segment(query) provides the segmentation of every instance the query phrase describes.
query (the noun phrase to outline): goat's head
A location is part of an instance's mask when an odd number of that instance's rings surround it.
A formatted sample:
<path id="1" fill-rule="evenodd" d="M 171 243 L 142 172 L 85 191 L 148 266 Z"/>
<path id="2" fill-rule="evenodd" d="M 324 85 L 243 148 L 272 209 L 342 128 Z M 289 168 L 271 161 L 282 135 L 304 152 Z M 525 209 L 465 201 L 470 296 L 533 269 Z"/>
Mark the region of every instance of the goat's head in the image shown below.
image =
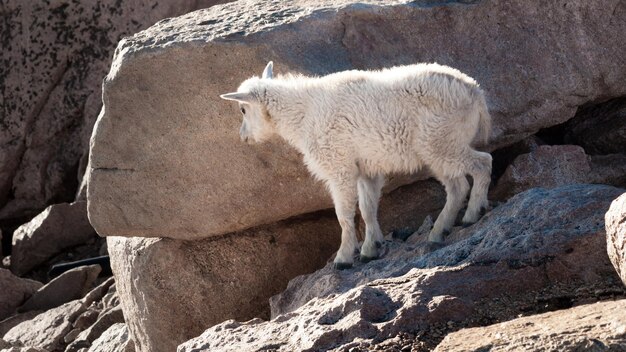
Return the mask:
<path id="1" fill-rule="evenodd" d="M 240 134 L 241 140 L 249 143 L 253 142 L 262 142 L 268 139 L 275 133 L 274 129 L 274 125 L 267 110 L 266 102 L 264 101 L 265 89 L 264 82 L 273 78 L 273 63 L 270 61 L 265 68 L 261 78 L 255 77 L 248 79 L 242 83 L 236 92 L 219 95 L 222 99 L 231 100 L 238 102 L 240 110 L 243 115 L 243 121 L 240 130 Z"/>

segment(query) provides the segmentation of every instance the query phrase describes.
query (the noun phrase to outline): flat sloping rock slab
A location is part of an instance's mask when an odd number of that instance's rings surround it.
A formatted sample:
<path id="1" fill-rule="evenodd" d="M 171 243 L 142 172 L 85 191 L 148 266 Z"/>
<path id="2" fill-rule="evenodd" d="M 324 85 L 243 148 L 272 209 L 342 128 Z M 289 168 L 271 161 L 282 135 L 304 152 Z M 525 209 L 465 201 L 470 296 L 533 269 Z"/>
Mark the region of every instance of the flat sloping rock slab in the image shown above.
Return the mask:
<path id="1" fill-rule="evenodd" d="M 485 327 L 466 329 L 448 335 L 435 350 L 435 352 L 470 351 L 489 351 L 493 352 L 518 351 L 626 351 L 626 300 L 619 300 L 579 306 L 574 308 L 521 318 Z"/>
<path id="2" fill-rule="evenodd" d="M 453 232 L 446 240 L 448 245 L 438 250 L 424 243 L 429 232 L 413 234 L 403 245 L 391 241 L 383 258 L 366 264 L 357 263 L 354 269 L 340 272 L 334 271 L 330 265 L 309 275 L 304 275 L 291 280 L 286 290 L 271 298 L 272 317 L 291 312 L 313 299 L 341 293 L 376 280 L 399 276 L 414 268 L 451 267 L 467 264 L 487 266 L 504 266 L 513 270 L 527 266 L 546 267 L 545 279 L 552 282 L 567 282 L 576 278 L 591 282 L 603 276 L 617 277 L 606 253 L 604 217 L 613 199 L 623 193 L 624 189 L 599 185 L 571 185 L 552 189 L 532 189 L 517 195 L 488 213 L 475 225 Z"/>
<path id="3" fill-rule="evenodd" d="M 252 75 L 259 75 L 267 61 L 274 60 L 277 73 L 296 71 L 312 74 L 323 74 L 349 69 L 375 69 L 401 64 L 435 61 L 458 68 L 477 79 L 486 92 L 494 122 L 492 148 L 516 142 L 540 129 L 564 122 L 575 114 L 577 106 L 594 100 L 626 95 L 626 67 L 618 58 L 625 57 L 626 7 L 620 0 L 584 1 L 542 4 L 523 1 L 482 1 L 470 4 L 399 0 L 372 1 L 296 0 L 292 1 L 233 2 L 162 21 L 148 29 L 120 42 L 103 88 L 104 106 L 92 136 L 90 179 L 88 187 L 89 217 L 99 234 L 106 236 L 134 236 L 194 239 L 224 234 L 332 206 L 323 184 L 313 181 L 303 166 L 299 155 L 282 141 L 253 146 L 242 144 L 237 133 L 241 120 L 235 104 L 220 100 L 219 94 L 235 90 L 239 83 Z"/>
<path id="4" fill-rule="evenodd" d="M 521 314 L 557 309 L 596 300 L 596 292 L 611 292 L 624 295 L 622 285 L 607 256 L 603 217 L 612 199 L 624 191 L 618 188 L 594 185 L 574 185 L 551 190 L 533 189 L 518 195 L 489 213 L 476 224 L 450 236 L 458 236 L 457 242 L 425 254 L 422 246 L 411 238 L 407 242 L 391 241 L 385 243 L 387 254 L 381 259 L 340 272 L 332 270 L 330 265 L 310 275 L 301 276 L 291 281 L 287 290 L 272 299 L 272 321 L 258 319 L 242 322 L 230 320 L 208 329 L 201 335 L 178 346 L 178 352 L 251 351 L 302 351 L 347 350 L 359 341 L 381 342 L 404 333 L 418 333 L 434 347 L 442 339 L 433 332 L 443 328 L 483 325 L 515 318 Z"/>

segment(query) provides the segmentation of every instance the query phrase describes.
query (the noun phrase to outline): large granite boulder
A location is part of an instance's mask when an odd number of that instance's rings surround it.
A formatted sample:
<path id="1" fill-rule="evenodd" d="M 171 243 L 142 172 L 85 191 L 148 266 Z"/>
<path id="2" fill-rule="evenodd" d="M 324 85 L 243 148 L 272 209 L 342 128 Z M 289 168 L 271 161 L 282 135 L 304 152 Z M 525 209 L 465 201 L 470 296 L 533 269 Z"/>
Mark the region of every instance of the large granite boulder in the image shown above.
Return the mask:
<path id="1" fill-rule="evenodd" d="M 464 329 L 448 335 L 433 352 L 484 351 L 502 352 L 525 351 L 626 351 L 626 329 L 624 325 L 626 318 L 626 299 L 617 301 L 601 302 L 543 314 L 520 318 L 490 326 L 468 329 Z"/>
<path id="2" fill-rule="evenodd" d="M 274 60 L 277 73 L 298 71 L 314 75 L 355 68 L 368 69 L 425 61 L 451 65 L 475 77 L 487 93 L 494 128 L 491 148 L 510 144 L 551 125 L 559 124 L 574 116 L 579 104 L 625 95 L 626 67 L 617 58 L 626 56 L 624 40 L 626 8 L 619 0 L 586 1 L 578 0 L 565 4 L 491 0 L 470 3 L 396 0 L 376 1 L 296 0 L 284 2 L 238 2 L 218 6 L 163 21 L 120 42 L 103 89 L 104 106 L 92 137 L 88 195 L 90 220 L 100 235 L 108 236 L 161 236 L 188 239 L 219 235 L 332 206 L 326 191 L 308 175 L 297 153 L 280 140 L 253 146 L 242 144 L 237 134 L 241 118 L 233 104 L 220 100 L 218 94 L 234 90 L 243 79 L 259 74 L 267 61 Z"/>
<path id="3" fill-rule="evenodd" d="M 298 275 L 311 272 L 324 265 L 333 252 L 337 250 L 339 239 L 339 225 L 331 211 L 324 214 L 315 214 L 303 219 L 292 219 L 269 226 L 234 234 L 194 241 L 184 241 L 171 239 L 108 237 L 107 241 L 118 294 L 130 334 L 138 352 L 169 352 L 174 350 L 178 344 L 198 335 L 207 328 L 228 319 L 246 320 L 256 317 L 269 317 L 268 299 L 285 288 L 289 280 Z"/>
<path id="4" fill-rule="evenodd" d="M 533 189 L 515 196 L 486 215 L 476 225 L 463 229 L 457 228 L 448 238 L 449 244 L 443 248 L 431 247 L 422 241 L 427 237 L 428 228 L 423 228 L 404 242 L 388 240 L 385 244 L 386 255 L 382 259 L 339 272 L 332 270 L 331 264 L 313 274 L 301 276 L 291 281 L 285 291 L 272 299 L 272 321 L 257 319 L 246 322 L 231 320 L 212 327 L 198 337 L 178 346 L 178 352 L 219 351 L 254 351 L 268 349 L 283 351 L 347 350 L 356 344 L 379 342 L 405 332 L 417 334 L 432 344 L 424 348 L 433 348 L 446 332 L 466 326 L 486 325 L 528 314 L 566 308 L 613 294 L 623 294 L 622 284 L 611 265 L 605 247 L 604 215 L 612 200 L 624 190 L 613 187 L 594 185 L 574 185 L 549 190 Z"/>
<path id="5" fill-rule="evenodd" d="M 72 201 L 85 166 L 89 138 L 101 105 L 101 82 L 108 69 L 115 46 L 122 37 L 143 29 L 161 19 L 224 2 L 226 0 L 185 0 L 179 1 L 133 0 L 121 2 L 116 0 L 72 1 L 2 0 L 0 31 L 3 46 L 0 52 L 0 105 L 3 109 L 0 113 L 0 221 L 36 215 L 49 204 Z"/>
<path id="6" fill-rule="evenodd" d="M 626 286 L 626 192 L 613 201 L 609 210 L 606 214 L 607 251 L 610 259 L 620 277 Z"/>

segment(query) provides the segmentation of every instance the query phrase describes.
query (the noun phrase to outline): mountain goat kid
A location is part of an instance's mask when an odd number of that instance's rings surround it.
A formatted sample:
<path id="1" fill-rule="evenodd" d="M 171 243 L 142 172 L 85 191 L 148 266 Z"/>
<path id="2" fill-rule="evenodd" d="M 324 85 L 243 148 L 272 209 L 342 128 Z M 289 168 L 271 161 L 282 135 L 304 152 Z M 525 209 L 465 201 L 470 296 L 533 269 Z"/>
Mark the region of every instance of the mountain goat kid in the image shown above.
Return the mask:
<path id="1" fill-rule="evenodd" d="M 222 94 L 221 98 L 238 102 L 244 118 L 239 135 L 244 142 L 262 142 L 275 134 L 279 135 L 303 154 L 305 164 L 314 175 L 326 183 L 333 199 L 337 216 L 342 229 L 341 244 L 334 261 L 335 269 L 350 268 L 358 245 L 354 221 L 357 198 L 361 213 L 366 225 L 366 236 L 360 251 L 362 262 L 377 258 L 383 236 L 377 218 L 377 211 L 385 174 L 400 172 L 410 173 L 426 166 L 444 186 L 447 194 L 446 204 L 429 235 L 429 241 L 442 242 L 445 233 L 450 230 L 470 188 L 465 175 L 472 175 L 473 185 L 463 223 L 470 224 L 477 221 L 488 204 L 487 193 L 490 180 L 492 157 L 487 153 L 476 151 L 470 146 L 475 139 L 485 144 L 489 139 L 490 119 L 483 92 L 474 80 L 456 69 L 436 64 L 420 64 L 395 67 L 378 71 L 345 71 L 321 77 L 307 77 L 299 75 L 287 75 L 273 79 L 273 63 L 269 62 L 261 77 L 252 77 L 243 82 L 235 93 Z"/>

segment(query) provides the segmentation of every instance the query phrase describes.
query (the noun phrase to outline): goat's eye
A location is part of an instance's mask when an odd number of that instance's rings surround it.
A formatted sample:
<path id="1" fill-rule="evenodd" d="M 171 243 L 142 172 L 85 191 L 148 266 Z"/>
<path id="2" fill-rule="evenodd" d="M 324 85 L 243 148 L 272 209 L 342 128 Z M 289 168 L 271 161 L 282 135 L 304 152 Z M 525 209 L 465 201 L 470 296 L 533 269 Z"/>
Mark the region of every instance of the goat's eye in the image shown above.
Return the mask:
<path id="1" fill-rule="evenodd" d="M 243 115 L 244 113 L 245 115 L 245 108 L 241 107 L 241 109 L 240 109 Z"/>

